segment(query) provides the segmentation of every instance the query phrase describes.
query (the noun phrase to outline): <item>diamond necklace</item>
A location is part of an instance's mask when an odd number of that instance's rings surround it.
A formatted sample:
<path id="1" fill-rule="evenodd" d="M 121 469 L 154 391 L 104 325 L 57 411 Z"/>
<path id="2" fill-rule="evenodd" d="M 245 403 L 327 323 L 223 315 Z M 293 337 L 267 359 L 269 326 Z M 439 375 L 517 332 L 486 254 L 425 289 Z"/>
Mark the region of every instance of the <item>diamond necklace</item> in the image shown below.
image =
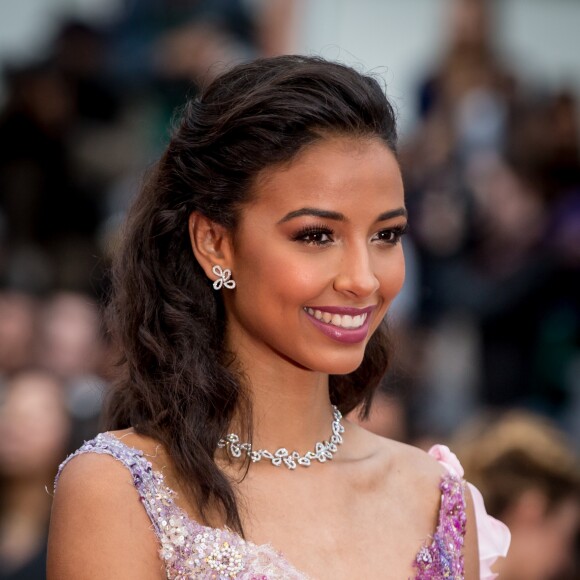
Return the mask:
<path id="1" fill-rule="evenodd" d="M 260 461 L 264 458 L 269 459 L 274 466 L 278 467 L 283 464 L 290 470 L 294 470 L 299 465 L 309 467 L 314 459 L 322 463 L 333 459 L 334 454 L 338 451 L 338 447 L 343 441 L 342 435 L 344 428 L 341 422 L 342 416 L 337 407 L 333 404 L 332 434 L 329 441 L 317 442 L 314 451 L 308 451 L 303 457 L 296 451 L 290 452 L 285 448 L 280 448 L 273 453 L 263 449 L 253 451 L 251 442 L 241 443 L 238 434 L 231 433 L 218 441 L 218 448 L 226 448 L 234 458 L 239 458 L 244 451 L 253 463 Z"/>

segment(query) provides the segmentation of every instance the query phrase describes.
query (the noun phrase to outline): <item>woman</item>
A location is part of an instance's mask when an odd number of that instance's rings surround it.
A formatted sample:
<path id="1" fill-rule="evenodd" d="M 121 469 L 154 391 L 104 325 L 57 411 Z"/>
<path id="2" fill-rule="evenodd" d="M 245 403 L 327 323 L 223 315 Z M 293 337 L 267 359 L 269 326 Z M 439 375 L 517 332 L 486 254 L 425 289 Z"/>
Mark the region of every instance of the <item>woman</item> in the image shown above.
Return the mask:
<path id="1" fill-rule="evenodd" d="M 198 99 L 187 104 L 180 126 L 132 209 L 115 272 L 112 321 L 124 354 L 124 376 L 113 393 L 107 414 L 111 431 L 86 444 L 61 473 L 56 492 L 49 549 L 49 579 L 263 578 L 477 578 L 479 573 L 477 531 L 472 496 L 459 477 L 422 451 L 369 434 L 340 416 L 360 405 L 367 412 L 373 392 L 388 365 L 388 351 L 382 319 L 404 280 L 404 263 L 400 239 L 406 227 L 403 187 L 395 153 L 395 116 L 378 83 L 345 66 L 310 57 L 284 56 L 239 66 L 215 80 Z"/>

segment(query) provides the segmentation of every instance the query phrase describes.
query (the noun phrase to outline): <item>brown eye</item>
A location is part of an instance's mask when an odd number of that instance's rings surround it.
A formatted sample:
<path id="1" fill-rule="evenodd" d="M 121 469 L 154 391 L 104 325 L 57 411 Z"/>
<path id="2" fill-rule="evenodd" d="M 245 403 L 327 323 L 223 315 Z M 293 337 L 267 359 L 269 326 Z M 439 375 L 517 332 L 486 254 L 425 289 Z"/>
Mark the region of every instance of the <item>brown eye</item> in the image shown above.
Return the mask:
<path id="1" fill-rule="evenodd" d="M 386 230 L 379 232 L 378 237 L 381 241 L 388 242 L 392 243 L 396 238 L 395 234 L 396 233 L 391 230 Z"/>
<path id="2" fill-rule="evenodd" d="M 319 232 L 307 234 L 301 238 L 306 242 L 319 244 L 326 243 L 330 241 L 330 239 L 327 233 Z"/>
<path id="3" fill-rule="evenodd" d="M 406 232 L 407 228 L 406 225 L 404 226 L 400 226 L 379 231 L 375 236 L 374 240 L 375 239 L 379 242 L 392 245 L 396 245 L 400 241 L 402 237 Z"/>
<path id="4" fill-rule="evenodd" d="M 327 228 L 306 228 L 297 233 L 293 236 L 293 240 L 299 242 L 309 245 L 323 246 L 333 242 L 333 231 Z"/>

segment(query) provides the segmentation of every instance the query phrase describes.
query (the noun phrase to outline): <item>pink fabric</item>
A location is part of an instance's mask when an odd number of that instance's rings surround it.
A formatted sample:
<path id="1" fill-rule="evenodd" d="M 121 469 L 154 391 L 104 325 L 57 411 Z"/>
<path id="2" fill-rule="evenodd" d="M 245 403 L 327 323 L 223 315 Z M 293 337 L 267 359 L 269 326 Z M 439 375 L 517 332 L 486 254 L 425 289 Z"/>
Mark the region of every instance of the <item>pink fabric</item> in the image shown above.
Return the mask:
<path id="1" fill-rule="evenodd" d="M 507 526 L 498 520 L 487 514 L 482 495 L 476 487 L 468 483 L 473 500 L 473 504 L 476 517 L 480 563 L 480 580 L 492 580 L 498 576 L 492 572 L 491 567 L 499 557 L 506 557 L 512 536 Z M 435 445 L 427 452 L 440 462 L 450 473 L 463 477 L 464 471 L 456 455 L 445 445 Z"/>

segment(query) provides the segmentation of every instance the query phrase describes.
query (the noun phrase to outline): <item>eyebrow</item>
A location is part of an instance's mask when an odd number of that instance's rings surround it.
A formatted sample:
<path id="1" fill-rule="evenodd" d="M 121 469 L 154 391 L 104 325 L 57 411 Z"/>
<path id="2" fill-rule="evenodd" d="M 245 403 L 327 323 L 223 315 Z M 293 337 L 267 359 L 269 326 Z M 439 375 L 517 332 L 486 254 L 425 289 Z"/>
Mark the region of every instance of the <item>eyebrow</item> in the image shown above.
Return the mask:
<path id="1" fill-rule="evenodd" d="M 408 215 L 406 208 L 400 206 L 400 208 L 393 210 L 385 212 L 379 215 L 376 221 L 384 221 L 398 217 L 407 217 Z"/>
<path id="2" fill-rule="evenodd" d="M 315 208 L 305 207 L 300 209 L 290 212 L 277 222 L 281 224 L 289 221 L 295 218 L 305 216 L 310 216 L 328 219 L 343 222 L 348 220 L 345 215 L 339 212 L 332 211 Z M 399 216 L 407 217 L 407 213 L 406 208 L 403 207 L 385 212 L 381 214 L 377 217 L 376 222 L 389 220 Z"/>

